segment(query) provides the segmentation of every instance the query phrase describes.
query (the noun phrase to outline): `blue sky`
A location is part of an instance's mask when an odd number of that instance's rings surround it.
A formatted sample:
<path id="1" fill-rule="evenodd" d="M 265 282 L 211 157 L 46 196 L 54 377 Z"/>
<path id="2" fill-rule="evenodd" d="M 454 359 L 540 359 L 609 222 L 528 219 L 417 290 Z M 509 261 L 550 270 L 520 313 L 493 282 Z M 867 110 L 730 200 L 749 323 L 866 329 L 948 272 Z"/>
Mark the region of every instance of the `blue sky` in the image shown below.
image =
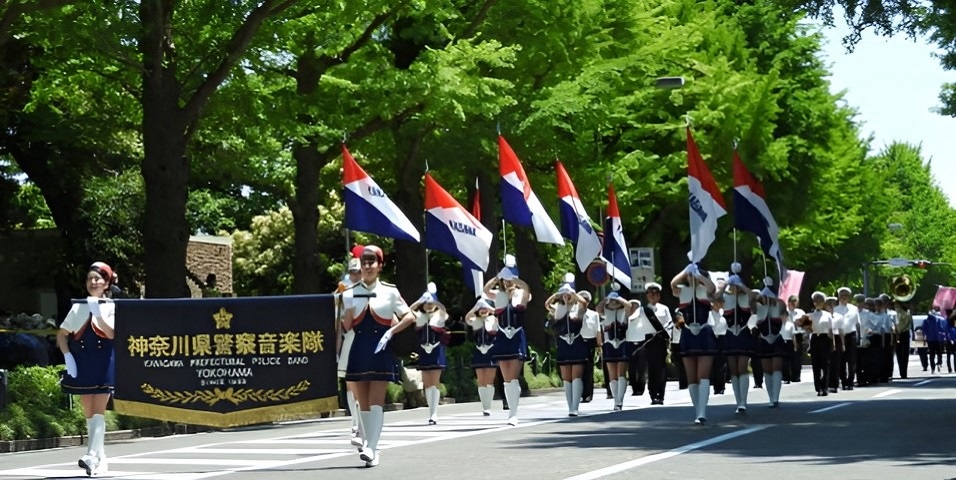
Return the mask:
<path id="1" fill-rule="evenodd" d="M 920 146 L 924 161 L 929 161 L 937 183 L 948 197 L 952 206 L 956 206 L 956 134 L 956 118 L 938 115 L 930 110 L 939 105 L 938 97 L 942 83 L 956 82 L 956 72 L 943 70 L 938 59 L 931 55 L 936 49 L 926 43 L 925 39 L 911 40 L 902 35 L 886 38 L 867 32 L 852 53 L 847 53 L 841 43 L 848 30 L 840 16 L 837 27 L 821 29 L 827 40 L 822 52 L 831 72 L 831 90 L 835 92 L 845 90 L 845 102 L 859 112 L 858 120 L 863 122 L 861 131 L 863 135 L 873 134 L 873 155 L 896 140 Z"/>

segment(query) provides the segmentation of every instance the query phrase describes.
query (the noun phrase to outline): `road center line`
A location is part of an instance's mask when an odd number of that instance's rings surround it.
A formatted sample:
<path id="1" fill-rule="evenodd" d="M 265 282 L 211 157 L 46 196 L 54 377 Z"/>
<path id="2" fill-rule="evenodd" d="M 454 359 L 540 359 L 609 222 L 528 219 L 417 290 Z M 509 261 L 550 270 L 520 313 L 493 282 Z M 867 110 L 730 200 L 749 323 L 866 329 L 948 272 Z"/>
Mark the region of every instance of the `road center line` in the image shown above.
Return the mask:
<path id="1" fill-rule="evenodd" d="M 904 391 L 901 389 L 892 389 L 875 395 L 871 398 L 880 398 L 889 396 Z"/>
<path id="2" fill-rule="evenodd" d="M 827 407 L 815 410 L 808 412 L 809 413 L 820 413 L 832 410 L 846 406 L 850 405 L 853 403 L 851 402 L 846 402 L 838 404 L 837 404 Z"/>
<path id="3" fill-rule="evenodd" d="M 678 455 L 753 433 L 769 427 L 769 425 L 759 425 L 718 436 L 713 438 L 686 445 L 664 452 L 639 458 L 626 462 L 570 477 L 564 480 L 592 480 L 647 464 L 671 458 Z"/>

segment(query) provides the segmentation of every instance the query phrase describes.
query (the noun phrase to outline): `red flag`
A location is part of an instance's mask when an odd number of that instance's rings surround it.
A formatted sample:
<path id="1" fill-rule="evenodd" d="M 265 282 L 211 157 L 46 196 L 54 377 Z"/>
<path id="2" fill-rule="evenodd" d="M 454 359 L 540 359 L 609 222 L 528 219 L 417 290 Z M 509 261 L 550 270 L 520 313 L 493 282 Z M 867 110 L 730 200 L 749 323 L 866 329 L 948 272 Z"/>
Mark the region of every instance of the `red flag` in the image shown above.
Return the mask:
<path id="1" fill-rule="evenodd" d="M 480 193 L 478 179 L 476 176 L 475 185 L 475 189 L 470 210 L 470 212 L 476 219 L 481 220 L 480 203 Z"/>

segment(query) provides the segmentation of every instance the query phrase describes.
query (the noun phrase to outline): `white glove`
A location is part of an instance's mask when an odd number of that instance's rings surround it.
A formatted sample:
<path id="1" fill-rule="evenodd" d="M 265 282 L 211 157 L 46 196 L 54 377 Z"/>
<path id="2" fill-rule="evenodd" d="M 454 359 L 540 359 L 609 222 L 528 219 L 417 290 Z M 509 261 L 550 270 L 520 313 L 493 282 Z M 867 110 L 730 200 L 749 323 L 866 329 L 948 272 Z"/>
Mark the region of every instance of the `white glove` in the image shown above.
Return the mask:
<path id="1" fill-rule="evenodd" d="M 693 276 L 697 276 L 699 273 L 699 268 L 697 264 L 695 263 L 691 263 L 685 268 L 685 272 Z"/>
<path id="2" fill-rule="evenodd" d="M 92 297 L 87 297 L 87 302 L 90 312 L 95 317 L 103 318 L 100 309 L 99 302 L 99 298 L 90 296 Z"/>
<path id="3" fill-rule="evenodd" d="M 69 352 L 64 354 L 65 363 L 67 370 L 67 375 L 75 378 L 77 375 L 77 365 L 73 355 Z"/>
<path id="4" fill-rule="evenodd" d="M 373 354 L 376 354 L 384 350 L 386 346 L 391 338 L 393 333 L 391 328 L 384 333 L 382 338 L 378 343 L 376 348 Z"/>

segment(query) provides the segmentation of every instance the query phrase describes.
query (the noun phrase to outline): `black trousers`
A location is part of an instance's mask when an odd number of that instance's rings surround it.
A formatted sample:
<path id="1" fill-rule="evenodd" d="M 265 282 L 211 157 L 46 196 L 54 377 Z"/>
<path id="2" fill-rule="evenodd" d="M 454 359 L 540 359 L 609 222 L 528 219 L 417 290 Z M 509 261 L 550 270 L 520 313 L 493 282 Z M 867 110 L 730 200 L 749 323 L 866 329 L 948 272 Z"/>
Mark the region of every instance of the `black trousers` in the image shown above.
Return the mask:
<path id="1" fill-rule="evenodd" d="M 764 371 L 763 371 L 761 359 L 756 357 L 751 357 L 750 362 L 751 369 L 753 374 L 754 382 L 754 388 L 763 388 L 763 377 Z"/>
<path id="2" fill-rule="evenodd" d="M 659 337 L 646 341 L 644 348 L 645 355 L 647 362 L 647 387 L 652 400 L 656 400 L 663 401 L 666 388 L 666 359 L 667 355 L 668 341 L 666 337 Z"/>
<path id="3" fill-rule="evenodd" d="M 889 333 L 883 333 L 883 348 L 881 360 L 882 361 L 880 382 L 884 383 L 888 382 L 893 377 L 894 367 L 894 361 L 895 351 L 893 343 L 893 334 Z"/>
<path id="4" fill-rule="evenodd" d="M 722 394 L 725 390 L 727 375 L 727 366 L 726 357 L 723 352 L 724 350 L 724 334 L 717 337 L 718 348 L 718 353 L 714 356 L 710 380 L 715 394 Z"/>
<path id="5" fill-rule="evenodd" d="M 586 339 L 585 341 L 588 347 L 587 359 L 582 376 L 583 387 L 581 400 L 584 402 L 589 402 L 593 399 L 594 383 L 594 358 L 596 343 L 596 339 Z"/>
<path id="6" fill-rule="evenodd" d="M 920 359 L 921 364 L 924 372 L 928 369 L 929 361 L 928 348 L 924 347 L 917 348 L 917 353 Z"/>
<path id="7" fill-rule="evenodd" d="M 878 383 L 882 377 L 882 370 L 884 366 L 883 359 L 884 355 L 883 338 L 881 334 L 873 334 L 868 336 L 869 343 L 870 345 L 866 356 L 865 379 L 867 384 L 874 384 Z"/>
<path id="8" fill-rule="evenodd" d="M 790 380 L 794 382 L 801 382 L 801 376 L 803 357 L 806 350 L 805 338 L 804 334 L 800 333 L 794 335 L 794 351 L 790 360 Z"/>
<path id="9" fill-rule="evenodd" d="M 833 346 L 832 341 L 829 336 L 821 334 L 819 335 L 812 335 L 810 341 L 810 353 L 813 372 L 813 379 L 816 392 L 826 392 L 828 385 L 830 359 L 830 355 Z"/>
<path id="10" fill-rule="evenodd" d="M 670 353 L 671 351 L 670 361 L 675 365 L 679 387 L 679 389 L 688 389 L 688 384 L 686 372 L 680 353 L 680 348 L 679 343 L 672 343 L 670 345 Z"/>
<path id="11" fill-rule="evenodd" d="M 628 358 L 628 371 L 629 381 L 633 395 L 638 396 L 643 395 L 646 388 L 648 363 L 646 355 L 646 349 L 640 348 L 644 342 L 639 342 L 633 345 L 634 353 Z"/>
<path id="12" fill-rule="evenodd" d="M 841 370 L 841 377 L 844 388 L 851 388 L 854 384 L 857 370 L 858 344 L 858 339 L 856 331 L 844 335 L 844 345 L 843 364 Z"/>
<path id="13" fill-rule="evenodd" d="M 936 341 L 929 341 L 928 344 L 929 360 L 931 372 L 935 373 L 936 368 L 941 368 L 942 360 L 942 353 L 943 343 Z"/>
<path id="14" fill-rule="evenodd" d="M 842 337 L 838 335 L 834 337 L 835 348 L 832 349 L 830 355 L 829 375 L 827 380 L 827 384 L 830 390 L 835 390 L 840 388 L 841 373 L 843 365 L 842 355 L 843 343 Z"/>
<path id="15" fill-rule="evenodd" d="M 904 379 L 908 378 L 908 365 L 910 353 L 910 332 L 903 332 L 898 335 L 898 340 L 895 351 L 900 378 Z"/>

